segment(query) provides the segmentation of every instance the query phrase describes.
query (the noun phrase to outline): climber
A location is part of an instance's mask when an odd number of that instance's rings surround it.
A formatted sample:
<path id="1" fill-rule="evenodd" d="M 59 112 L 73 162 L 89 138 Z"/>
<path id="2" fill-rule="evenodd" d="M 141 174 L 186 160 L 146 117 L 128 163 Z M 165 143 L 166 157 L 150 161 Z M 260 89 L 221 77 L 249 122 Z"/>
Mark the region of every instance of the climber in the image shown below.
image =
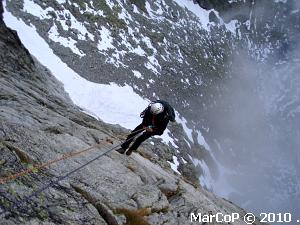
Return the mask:
<path id="1" fill-rule="evenodd" d="M 142 142 L 151 137 L 155 135 L 162 135 L 167 126 L 169 121 L 175 122 L 175 113 L 173 109 L 168 102 L 161 100 L 157 100 L 150 103 L 148 107 L 142 112 L 141 111 L 140 117 L 144 119 L 141 124 L 136 127 L 128 136 L 125 142 L 121 146 L 121 148 L 116 150 L 123 155 L 127 149 L 126 155 L 129 155 L 139 147 Z M 131 145 L 129 149 L 128 148 L 132 141 L 134 136 L 142 132 L 144 132 L 136 138 L 135 142 Z"/>

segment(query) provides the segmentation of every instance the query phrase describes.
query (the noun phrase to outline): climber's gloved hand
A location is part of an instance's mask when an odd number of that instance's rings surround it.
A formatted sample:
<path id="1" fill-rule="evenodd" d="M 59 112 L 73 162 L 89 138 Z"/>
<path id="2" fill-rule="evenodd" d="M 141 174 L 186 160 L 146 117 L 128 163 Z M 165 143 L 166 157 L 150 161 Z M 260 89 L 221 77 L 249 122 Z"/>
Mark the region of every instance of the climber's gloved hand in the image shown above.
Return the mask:
<path id="1" fill-rule="evenodd" d="M 146 131 L 151 133 L 152 131 L 153 133 L 153 126 L 147 126 L 145 129 Z"/>

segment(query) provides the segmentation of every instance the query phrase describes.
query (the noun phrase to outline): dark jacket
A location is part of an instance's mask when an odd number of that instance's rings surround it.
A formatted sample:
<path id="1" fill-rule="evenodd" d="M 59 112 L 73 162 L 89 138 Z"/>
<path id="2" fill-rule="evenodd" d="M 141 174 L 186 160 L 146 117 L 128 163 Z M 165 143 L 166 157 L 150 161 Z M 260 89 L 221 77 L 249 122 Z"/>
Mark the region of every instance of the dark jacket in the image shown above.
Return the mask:
<path id="1" fill-rule="evenodd" d="M 173 108 L 166 102 L 161 100 L 157 100 L 153 102 L 158 102 L 162 104 L 164 106 L 164 110 L 163 112 L 158 114 L 159 115 L 153 115 L 150 111 L 150 106 L 148 106 L 141 114 L 141 118 L 142 116 L 143 120 L 142 124 L 145 126 L 153 126 L 153 134 L 156 135 L 162 135 L 167 126 L 169 121 L 175 122 L 175 113 Z"/>

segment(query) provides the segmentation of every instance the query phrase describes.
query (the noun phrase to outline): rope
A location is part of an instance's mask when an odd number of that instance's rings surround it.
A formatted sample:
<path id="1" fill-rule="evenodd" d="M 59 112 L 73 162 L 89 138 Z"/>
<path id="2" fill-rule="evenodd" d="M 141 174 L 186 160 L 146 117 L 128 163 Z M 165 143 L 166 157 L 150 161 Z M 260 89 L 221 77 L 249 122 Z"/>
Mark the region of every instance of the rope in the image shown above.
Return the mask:
<path id="1" fill-rule="evenodd" d="M 86 149 L 83 149 L 79 151 L 75 152 L 66 153 L 64 154 L 59 158 L 46 162 L 47 163 L 37 164 L 33 165 L 32 167 L 22 171 L 0 179 L 0 184 L 3 184 L 8 182 L 14 180 L 19 177 L 22 176 L 26 175 L 32 172 L 49 166 L 60 161 L 76 156 L 86 152 L 97 147 L 102 144 L 103 141 L 99 142 L 101 143 L 92 146 Z"/>
<path id="2" fill-rule="evenodd" d="M 103 153 L 99 155 L 93 159 L 80 166 L 64 175 L 65 176 L 60 176 L 55 179 L 51 180 L 47 185 L 45 185 L 41 188 L 34 192 L 30 195 L 16 202 L 10 207 L 8 208 L 11 210 L 20 206 L 24 203 L 29 201 L 30 200 L 34 197 L 51 187 L 52 187 L 57 184 L 61 181 L 68 177 L 74 173 L 80 170 L 86 166 L 97 160 L 108 153 L 114 150 L 118 147 L 127 142 L 132 140 L 133 139 L 141 132 L 145 130 L 145 128 L 143 128 L 141 129 L 131 133 L 133 134 L 136 133 L 134 136 L 124 142 L 113 147 L 109 149 Z M 5 209 L 0 212 L 0 214 L 1 216 L 7 212 L 9 211 L 6 209 Z M 89 149 L 93 147 L 92 145 L 91 147 Z M 85 149 L 86 152 L 87 150 L 87 149 Z"/>
<path id="3" fill-rule="evenodd" d="M 0 178 L 0 184 L 4 184 L 10 181 L 14 180 L 19 177 L 26 175 L 37 170 L 39 170 L 47 167 L 51 165 L 60 161 L 65 160 L 72 157 L 80 155 L 93 149 L 100 146 L 105 141 L 101 141 L 100 143 L 93 145 L 85 149 L 82 149 L 78 151 L 74 151 L 67 153 L 64 154 L 60 157 L 56 159 L 40 164 L 36 164 L 29 168 L 14 174 L 10 175 L 9 176 Z M 145 129 L 141 129 L 134 132 L 131 133 L 134 133 L 140 132 Z"/>

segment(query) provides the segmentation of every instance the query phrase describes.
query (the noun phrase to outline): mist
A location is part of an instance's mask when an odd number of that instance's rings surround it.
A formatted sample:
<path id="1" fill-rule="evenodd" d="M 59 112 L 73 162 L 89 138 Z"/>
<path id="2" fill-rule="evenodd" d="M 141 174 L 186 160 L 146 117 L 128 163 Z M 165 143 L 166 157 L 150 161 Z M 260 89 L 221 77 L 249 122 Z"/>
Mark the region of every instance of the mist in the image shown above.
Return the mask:
<path id="1" fill-rule="evenodd" d="M 270 54 L 270 57 L 263 61 L 254 59 L 250 51 L 243 49 L 238 49 L 229 60 L 232 64 L 228 78 L 220 81 L 217 86 L 221 86 L 221 98 L 210 114 L 209 119 L 214 126 L 214 140 L 210 142 L 216 158 L 225 169 L 215 181 L 214 192 L 225 197 L 250 211 L 258 215 L 263 212 L 282 213 L 292 213 L 292 217 L 299 216 L 300 208 L 300 85 L 300 46 L 299 27 L 284 27 L 289 32 L 285 35 L 291 40 L 288 44 L 280 43 L 278 49 Z M 294 1 L 294 7 L 300 7 L 300 2 Z M 263 13 L 264 9 L 260 8 L 256 11 Z"/>
<path id="2" fill-rule="evenodd" d="M 233 60 L 233 67 L 232 78 L 223 84 L 227 87 L 223 92 L 222 101 L 211 115 L 218 128 L 218 137 L 216 141 L 222 149 L 221 153 L 216 151 L 217 159 L 231 172 L 222 174 L 234 190 L 228 197 L 235 202 L 256 213 L 267 212 L 288 212 L 300 210 L 299 155 L 300 144 L 299 125 L 299 98 L 299 77 L 300 67 L 291 62 L 272 70 L 270 65 L 261 65 L 247 59 L 247 55 L 238 54 Z M 222 186 L 214 188 L 216 192 L 224 191 Z M 296 107 L 291 108 L 294 101 Z"/>

